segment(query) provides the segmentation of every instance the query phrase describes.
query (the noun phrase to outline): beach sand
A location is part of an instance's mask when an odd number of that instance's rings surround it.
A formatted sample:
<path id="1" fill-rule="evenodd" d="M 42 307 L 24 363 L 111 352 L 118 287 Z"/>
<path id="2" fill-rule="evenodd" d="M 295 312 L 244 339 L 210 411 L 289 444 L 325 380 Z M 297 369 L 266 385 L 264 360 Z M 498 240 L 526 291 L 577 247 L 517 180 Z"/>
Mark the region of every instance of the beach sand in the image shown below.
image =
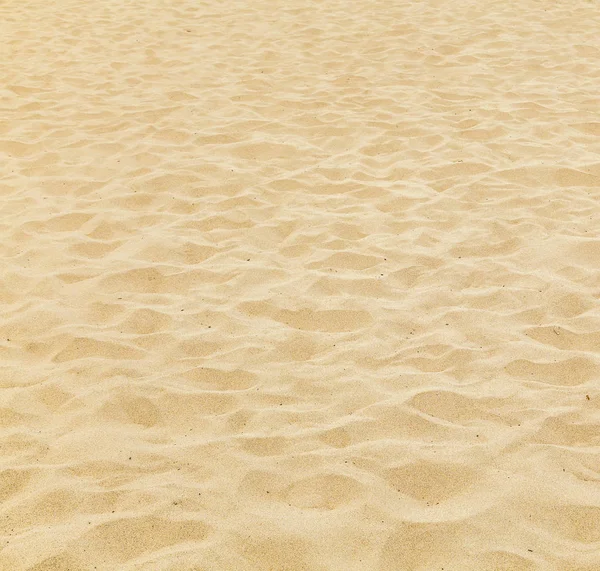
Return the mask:
<path id="1" fill-rule="evenodd" d="M 600 567 L 600 16 L 597 1 L 430 2 L 277 0 L 252 2 L 7 0 L 0 5 L 2 39 L 0 153 L 0 570 L 5 571 L 534 571 L 598 571 Z"/>

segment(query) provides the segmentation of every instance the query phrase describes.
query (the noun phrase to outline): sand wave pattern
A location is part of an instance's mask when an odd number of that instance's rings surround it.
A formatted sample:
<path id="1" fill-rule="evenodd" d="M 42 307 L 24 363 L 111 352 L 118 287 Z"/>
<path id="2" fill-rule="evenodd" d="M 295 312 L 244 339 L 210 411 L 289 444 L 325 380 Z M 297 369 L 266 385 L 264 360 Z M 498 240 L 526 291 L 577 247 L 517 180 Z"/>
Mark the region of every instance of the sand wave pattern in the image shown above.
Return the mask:
<path id="1" fill-rule="evenodd" d="M 600 16 L 597 0 L 522 1 L 262 0 L 158 1 L 4 0 L 0 5 L 2 45 L 0 155 L 0 567 L 1 571 L 595 571 L 600 567 Z"/>

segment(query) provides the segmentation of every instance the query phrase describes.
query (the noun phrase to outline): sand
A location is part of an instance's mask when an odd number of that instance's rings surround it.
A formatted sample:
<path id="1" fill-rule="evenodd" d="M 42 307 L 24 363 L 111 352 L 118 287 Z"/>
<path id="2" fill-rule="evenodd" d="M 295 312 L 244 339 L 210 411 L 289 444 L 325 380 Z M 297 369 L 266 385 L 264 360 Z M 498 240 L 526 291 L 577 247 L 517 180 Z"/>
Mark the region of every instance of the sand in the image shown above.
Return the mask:
<path id="1" fill-rule="evenodd" d="M 599 571 L 600 561 L 600 12 L 596 1 L 423 2 L 304 0 L 179 2 L 5 0 L 0 7 L 2 115 L 0 130 L 0 570 L 5 571 L 372 571 Z"/>

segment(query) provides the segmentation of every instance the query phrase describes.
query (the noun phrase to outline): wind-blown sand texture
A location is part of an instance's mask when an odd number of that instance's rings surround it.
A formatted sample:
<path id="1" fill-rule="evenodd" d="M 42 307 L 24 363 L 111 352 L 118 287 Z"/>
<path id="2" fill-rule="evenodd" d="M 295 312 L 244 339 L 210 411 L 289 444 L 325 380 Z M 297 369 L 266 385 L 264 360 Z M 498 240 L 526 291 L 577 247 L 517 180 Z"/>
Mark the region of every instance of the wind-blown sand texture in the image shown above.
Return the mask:
<path id="1" fill-rule="evenodd" d="M 598 1 L 235 1 L 5 0 L 0 7 L 2 42 L 0 353 L 0 567 L 4 571 L 301 571 L 599 571 L 600 565 L 600 20 Z"/>

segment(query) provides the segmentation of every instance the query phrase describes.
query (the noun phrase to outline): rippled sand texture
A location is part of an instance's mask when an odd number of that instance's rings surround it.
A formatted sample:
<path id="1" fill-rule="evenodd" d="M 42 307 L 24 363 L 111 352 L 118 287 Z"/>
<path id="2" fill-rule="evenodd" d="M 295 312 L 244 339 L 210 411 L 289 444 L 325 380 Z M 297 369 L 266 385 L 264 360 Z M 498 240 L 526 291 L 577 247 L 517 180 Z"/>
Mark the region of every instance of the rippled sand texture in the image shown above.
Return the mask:
<path id="1" fill-rule="evenodd" d="M 421 2 L 306 0 L 179 2 L 6 0 L 0 7 L 3 35 L 0 244 L 0 567 L 5 571 L 155 570 L 194 571 L 596 571 L 600 570 L 600 16 L 597 1 Z"/>

